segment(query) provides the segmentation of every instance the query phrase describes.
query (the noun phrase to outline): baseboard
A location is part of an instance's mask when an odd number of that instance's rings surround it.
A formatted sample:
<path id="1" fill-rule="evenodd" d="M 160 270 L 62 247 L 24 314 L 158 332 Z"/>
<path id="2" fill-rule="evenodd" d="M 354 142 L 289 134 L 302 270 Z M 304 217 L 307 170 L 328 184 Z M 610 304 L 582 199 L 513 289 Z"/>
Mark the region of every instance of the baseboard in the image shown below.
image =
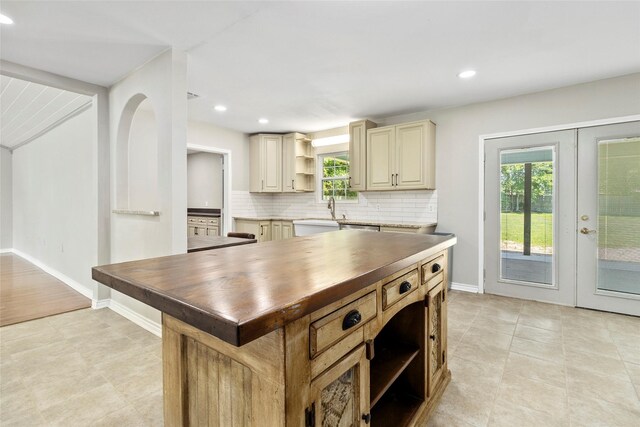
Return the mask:
<path id="1" fill-rule="evenodd" d="M 110 304 L 111 300 L 109 299 L 103 299 L 101 300 L 92 300 L 92 308 L 95 309 L 99 309 L 108 308 Z"/>
<path id="2" fill-rule="evenodd" d="M 5 253 L 12 253 L 14 252 L 13 248 L 3 248 L 5 249 L 0 249 L 0 254 Z"/>
<path id="3" fill-rule="evenodd" d="M 162 325 L 145 317 L 125 306 L 112 299 L 111 299 L 109 303 L 109 308 L 115 312 L 126 318 L 141 327 L 159 337 L 163 336 L 162 335 Z"/>
<path id="4" fill-rule="evenodd" d="M 451 287 L 452 290 L 461 291 L 465 292 L 478 293 L 478 286 L 476 285 L 472 285 L 460 283 L 452 282 Z"/>
<path id="5" fill-rule="evenodd" d="M 12 252 L 17 255 L 33 264 L 48 274 L 56 278 L 89 299 L 93 301 L 93 292 L 83 285 L 55 269 L 50 267 L 47 265 L 29 255 L 14 248 Z"/>

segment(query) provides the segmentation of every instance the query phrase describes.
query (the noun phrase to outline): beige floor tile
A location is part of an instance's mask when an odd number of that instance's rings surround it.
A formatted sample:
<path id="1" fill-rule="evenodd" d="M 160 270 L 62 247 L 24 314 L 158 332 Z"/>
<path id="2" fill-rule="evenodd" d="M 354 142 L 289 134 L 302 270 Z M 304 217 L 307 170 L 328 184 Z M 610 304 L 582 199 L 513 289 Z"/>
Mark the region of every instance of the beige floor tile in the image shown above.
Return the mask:
<path id="1" fill-rule="evenodd" d="M 102 386 L 108 383 L 106 379 L 101 375 L 83 370 L 78 370 L 74 371 L 68 371 L 61 375 L 52 375 L 34 378 L 30 385 L 37 407 L 41 411 L 75 397 L 86 393 L 94 389 Z"/>
<path id="2" fill-rule="evenodd" d="M 589 427 L 593 426 L 620 427 L 633 427 L 640 425 L 640 411 L 612 402 L 599 399 L 580 396 L 573 396 L 569 396 L 570 417 L 572 427 Z"/>
<path id="3" fill-rule="evenodd" d="M 508 356 L 504 371 L 504 376 L 516 376 L 539 381 L 558 387 L 566 388 L 565 367 L 564 362 L 553 362 L 512 352 Z"/>
<path id="4" fill-rule="evenodd" d="M 549 330 L 525 325 L 518 323 L 514 335 L 518 337 L 534 341 L 542 342 L 547 343 L 561 343 L 562 339 L 562 333 L 558 331 Z"/>
<path id="5" fill-rule="evenodd" d="M 562 331 L 562 320 L 558 318 L 550 317 L 545 315 L 525 313 L 520 313 L 518 320 L 518 324 L 520 324 L 543 329 L 555 331 Z"/>
<path id="6" fill-rule="evenodd" d="M 131 406 L 135 408 L 142 417 L 152 426 L 163 426 L 163 393 L 160 391 L 148 396 L 144 396 L 140 398 L 131 401 Z"/>
<path id="7" fill-rule="evenodd" d="M 529 340 L 518 337 L 514 337 L 512 341 L 511 352 L 513 352 L 554 362 L 560 363 L 564 361 L 564 358 L 562 344 L 558 343 L 543 343 Z"/>
<path id="8" fill-rule="evenodd" d="M 495 307 L 484 307 L 480 310 L 479 315 L 496 319 L 511 323 L 516 323 L 520 312 L 520 307 L 505 307 L 500 305 Z"/>
<path id="9" fill-rule="evenodd" d="M 547 413 L 508 402 L 503 402 L 498 398 L 495 403 L 488 426 L 491 427 L 539 427 L 543 426 L 548 427 L 569 427 L 569 422 L 568 417 L 560 418 L 550 415 Z"/>
<path id="10" fill-rule="evenodd" d="M 126 405 L 125 407 L 109 414 L 92 424 L 93 427 L 139 427 L 152 426 L 149 421 L 144 418 L 139 412 L 130 405 Z"/>
<path id="11" fill-rule="evenodd" d="M 88 425 L 113 413 L 125 407 L 127 404 L 110 384 L 106 384 L 89 391 L 79 396 L 74 397 L 52 406 L 40 412 L 45 420 L 52 425 L 65 426 L 73 426 Z"/>
<path id="12" fill-rule="evenodd" d="M 627 369 L 627 371 L 632 382 L 633 383 L 638 387 L 640 387 L 640 364 L 636 364 L 628 362 L 624 362 Z"/>
<path id="13" fill-rule="evenodd" d="M 436 410 L 431 416 L 427 423 L 423 426 L 430 427 L 473 427 L 473 424 L 470 424 L 456 417 L 455 414 L 445 413 Z"/>
<path id="14" fill-rule="evenodd" d="M 593 337 L 575 336 L 563 336 L 563 344 L 565 351 L 584 352 L 603 356 L 613 358 L 620 358 L 617 347 L 611 339 L 598 339 Z"/>
<path id="15" fill-rule="evenodd" d="M 503 375 L 503 369 L 484 364 L 470 363 L 466 360 L 460 358 L 456 356 L 449 357 L 448 366 L 452 373 L 452 381 L 469 383 L 467 384 L 478 388 L 497 389 Z"/>
<path id="16" fill-rule="evenodd" d="M 640 318 L 638 317 L 609 313 L 600 313 L 603 319 L 606 327 L 612 332 L 629 334 L 638 337 L 638 332 L 640 329 Z"/>
<path id="17" fill-rule="evenodd" d="M 534 315 L 542 317 L 549 318 L 561 319 L 560 306 L 552 304 L 544 303 L 533 301 L 525 301 L 521 310 L 521 314 L 530 315 Z"/>
<path id="18" fill-rule="evenodd" d="M 482 346 L 464 341 L 463 337 L 463 341 L 459 343 L 455 350 L 455 356 L 474 363 L 480 363 L 495 369 L 503 369 L 509 352 L 507 350 L 503 350 L 486 346 Z"/>
<path id="19" fill-rule="evenodd" d="M 558 419 L 568 419 L 567 396 L 566 388 L 554 386 L 547 383 L 518 376 L 513 376 L 505 374 L 499 387 L 496 400 L 506 405 L 510 404 L 523 406 L 546 413 L 551 416 Z"/>
<path id="20" fill-rule="evenodd" d="M 588 369 L 583 369 L 571 366 L 567 368 L 566 376 L 567 378 L 567 388 L 569 396 L 577 398 L 588 398 L 601 399 L 610 402 L 623 405 L 634 410 L 640 410 L 640 401 L 633 385 L 630 380 L 621 380 L 614 377 L 605 376 L 594 373 Z"/>
<path id="21" fill-rule="evenodd" d="M 511 334 L 504 334 L 480 327 L 474 325 L 464 334 L 463 339 L 465 343 L 474 344 L 480 347 L 484 347 L 495 348 L 501 350 L 508 350 L 511 344 L 512 336 Z"/>
<path id="22" fill-rule="evenodd" d="M 587 369 L 594 373 L 617 378 L 623 380 L 627 380 L 629 379 L 626 368 L 622 360 L 618 358 L 612 358 L 587 352 L 569 349 L 565 353 L 565 361 L 567 366 L 572 366 L 579 367 L 583 369 Z"/>
<path id="23" fill-rule="evenodd" d="M 626 362 L 632 362 L 630 363 L 640 364 L 640 347 L 636 346 L 620 345 L 616 345 L 621 358 Z"/>
<path id="24" fill-rule="evenodd" d="M 444 393 L 438 408 L 442 413 L 454 415 L 456 419 L 458 419 L 470 425 L 479 427 L 487 425 L 491 411 L 496 390 L 484 390 L 473 387 L 463 382 L 456 383 L 452 380 Z"/>
<path id="25" fill-rule="evenodd" d="M 504 334 L 513 335 L 516 325 L 516 321 L 510 321 L 499 318 L 493 317 L 485 313 L 480 313 L 473 322 L 472 326 L 477 328 L 481 328 L 491 332 L 498 332 Z"/>

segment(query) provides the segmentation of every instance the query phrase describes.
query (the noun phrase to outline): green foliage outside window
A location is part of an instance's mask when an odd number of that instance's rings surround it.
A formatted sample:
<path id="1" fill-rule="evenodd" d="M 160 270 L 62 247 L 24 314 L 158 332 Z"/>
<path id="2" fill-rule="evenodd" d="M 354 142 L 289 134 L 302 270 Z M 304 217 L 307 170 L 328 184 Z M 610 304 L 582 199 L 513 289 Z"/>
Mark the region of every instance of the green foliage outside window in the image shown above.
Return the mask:
<path id="1" fill-rule="evenodd" d="M 349 190 L 348 186 L 349 180 L 349 160 L 347 152 L 322 155 L 322 200 L 327 200 L 332 196 L 337 200 L 357 200 L 358 196 L 356 191 Z"/>

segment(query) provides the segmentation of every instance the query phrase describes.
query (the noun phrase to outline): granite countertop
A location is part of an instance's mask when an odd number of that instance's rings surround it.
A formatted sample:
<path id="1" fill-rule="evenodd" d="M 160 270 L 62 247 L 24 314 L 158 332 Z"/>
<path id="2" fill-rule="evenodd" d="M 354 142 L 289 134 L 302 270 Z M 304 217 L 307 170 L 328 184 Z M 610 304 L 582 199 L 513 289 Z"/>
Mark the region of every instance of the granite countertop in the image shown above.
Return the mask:
<path id="1" fill-rule="evenodd" d="M 321 308 L 340 300 L 387 276 L 416 263 L 455 244 L 456 237 L 400 233 L 374 233 L 356 230 L 348 230 L 318 234 L 299 238 L 230 247 L 221 249 L 161 257 L 96 267 L 92 268 L 92 278 L 112 288 L 236 346 L 240 346 L 282 327 Z"/>
<path id="2" fill-rule="evenodd" d="M 335 220 L 340 224 L 369 225 L 385 227 L 406 228 L 417 229 L 423 227 L 434 227 L 438 224 L 434 222 L 408 222 L 400 223 L 375 220 L 344 219 L 340 218 Z M 289 217 L 276 217 L 272 216 L 266 217 L 241 217 L 235 216 L 234 219 L 258 221 L 284 221 L 307 220 L 330 220 L 330 218 L 311 218 Z"/>

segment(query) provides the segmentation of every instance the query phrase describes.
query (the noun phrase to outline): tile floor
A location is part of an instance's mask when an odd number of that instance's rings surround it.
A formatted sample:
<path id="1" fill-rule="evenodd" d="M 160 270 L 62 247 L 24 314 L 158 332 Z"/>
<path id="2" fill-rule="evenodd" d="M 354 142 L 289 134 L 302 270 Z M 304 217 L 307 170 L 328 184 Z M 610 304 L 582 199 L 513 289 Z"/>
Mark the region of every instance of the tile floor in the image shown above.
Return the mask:
<path id="1" fill-rule="evenodd" d="M 630 317 L 485 295 L 451 292 L 449 300 L 449 363 L 453 378 L 428 426 L 640 426 L 640 319 Z M 0 426 L 74 426 L 78 425 L 119 426 L 158 426 L 162 424 L 161 340 L 107 309 L 79 311 L 0 328 Z"/>

